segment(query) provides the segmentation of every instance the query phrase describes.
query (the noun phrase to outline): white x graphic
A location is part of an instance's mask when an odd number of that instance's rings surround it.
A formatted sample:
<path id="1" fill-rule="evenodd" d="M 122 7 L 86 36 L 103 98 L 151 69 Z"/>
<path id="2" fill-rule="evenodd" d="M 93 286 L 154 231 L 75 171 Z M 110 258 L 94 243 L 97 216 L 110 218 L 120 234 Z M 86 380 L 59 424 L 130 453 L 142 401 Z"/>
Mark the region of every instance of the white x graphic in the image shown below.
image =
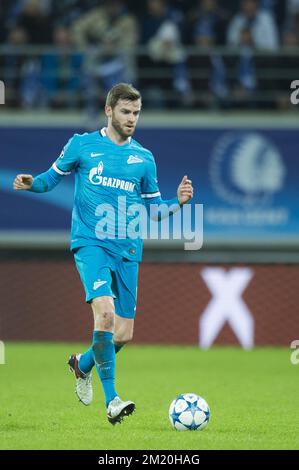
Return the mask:
<path id="1" fill-rule="evenodd" d="M 226 321 L 227 321 L 237 337 L 242 346 L 246 349 L 250 349 L 253 345 L 254 337 L 254 321 L 250 311 L 241 296 L 253 276 L 252 270 L 248 268 L 234 268 L 227 272 L 222 268 L 218 268 L 210 267 L 203 270 L 201 274 L 213 297 L 203 313 L 199 320 L 199 343 L 202 348 L 209 348 L 213 343 Z"/>

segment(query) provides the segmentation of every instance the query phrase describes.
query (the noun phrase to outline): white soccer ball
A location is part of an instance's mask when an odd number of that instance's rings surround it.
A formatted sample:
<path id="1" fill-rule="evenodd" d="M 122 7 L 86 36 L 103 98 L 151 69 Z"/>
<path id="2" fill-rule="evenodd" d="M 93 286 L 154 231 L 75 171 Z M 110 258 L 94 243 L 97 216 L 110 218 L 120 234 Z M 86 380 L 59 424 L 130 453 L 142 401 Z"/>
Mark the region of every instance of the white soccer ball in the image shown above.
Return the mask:
<path id="1" fill-rule="evenodd" d="M 207 425 L 210 418 L 210 410 L 206 401 L 201 397 L 192 393 L 186 393 L 177 396 L 172 402 L 169 408 L 169 418 L 171 423 L 174 428 L 180 431 L 191 430 L 203 430 Z"/>

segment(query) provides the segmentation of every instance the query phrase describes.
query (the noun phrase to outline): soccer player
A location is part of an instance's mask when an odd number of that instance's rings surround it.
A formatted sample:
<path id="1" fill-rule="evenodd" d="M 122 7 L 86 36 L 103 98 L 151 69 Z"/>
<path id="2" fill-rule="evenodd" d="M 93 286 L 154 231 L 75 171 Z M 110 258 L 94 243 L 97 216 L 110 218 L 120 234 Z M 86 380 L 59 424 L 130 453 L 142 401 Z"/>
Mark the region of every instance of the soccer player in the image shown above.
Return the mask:
<path id="1" fill-rule="evenodd" d="M 90 303 L 94 319 L 94 329 L 91 347 L 84 354 L 72 354 L 68 362 L 71 370 L 75 375 L 77 396 L 84 405 L 90 405 L 92 397 L 91 370 L 95 366 L 103 387 L 106 404 L 107 417 L 110 423 L 115 424 L 134 411 L 136 405 L 131 401 L 121 401 L 115 387 L 115 356 L 127 342 L 132 339 L 136 304 L 138 268 L 142 253 L 142 237 L 129 236 L 127 229 L 133 217 L 128 209 L 134 204 L 143 204 L 151 215 L 151 204 L 159 205 L 165 203 L 170 209 L 166 215 L 172 214 L 193 197 L 192 183 L 185 174 L 177 190 L 177 197 L 167 201 L 162 201 L 157 181 L 155 160 L 151 152 L 132 139 L 141 109 L 141 95 L 131 84 L 121 83 L 114 86 L 109 92 L 106 99 L 105 112 L 108 121 L 107 127 L 91 133 L 75 134 L 66 144 L 59 157 L 48 171 L 35 177 L 27 174 L 17 174 L 13 185 L 15 190 L 27 190 L 39 193 L 50 191 L 67 175 L 75 171 L 75 197 L 72 215 L 71 250 L 86 293 L 86 302 Z"/>

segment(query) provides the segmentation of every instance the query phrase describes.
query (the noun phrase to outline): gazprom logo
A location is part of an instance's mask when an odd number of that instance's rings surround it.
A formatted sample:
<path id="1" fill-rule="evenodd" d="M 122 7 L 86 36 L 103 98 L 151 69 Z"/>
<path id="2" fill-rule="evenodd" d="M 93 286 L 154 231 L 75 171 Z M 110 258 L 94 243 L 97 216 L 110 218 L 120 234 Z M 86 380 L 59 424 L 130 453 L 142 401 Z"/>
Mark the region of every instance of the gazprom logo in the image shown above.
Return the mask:
<path id="1" fill-rule="evenodd" d="M 282 157 L 277 149 L 271 141 L 258 133 L 249 132 L 237 133 L 225 133 L 216 144 L 211 160 L 210 173 L 211 181 L 215 191 L 224 201 L 234 204 L 249 205 L 264 202 L 275 193 L 281 190 L 283 187 L 286 170 Z"/>
<path id="2" fill-rule="evenodd" d="M 103 163 L 104 162 L 100 161 L 97 167 L 91 169 L 89 173 L 89 179 L 92 184 L 100 184 L 99 181 L 100 181 L 100 177 L 103 171 Z"/>
<path id="3" fill-rule="evenodd" d="M 5 87 L 4 82 L 0 80 L 0 105 L 3 104 L 5 104 Z"/>
<path id="4" fill-rule="evenodd" d="M 97 167 L 91 169 L 89 173 L 89 181 L 94 185 L 101 185 L 105 187 L 109 187 L 126 191 L 133 192 L 135 188 L 135 183 L 130 182 L 122 179 L 111 177 L 106 176 L 102 176 L 104 166 L 102 161 L 100 161 Z"/>

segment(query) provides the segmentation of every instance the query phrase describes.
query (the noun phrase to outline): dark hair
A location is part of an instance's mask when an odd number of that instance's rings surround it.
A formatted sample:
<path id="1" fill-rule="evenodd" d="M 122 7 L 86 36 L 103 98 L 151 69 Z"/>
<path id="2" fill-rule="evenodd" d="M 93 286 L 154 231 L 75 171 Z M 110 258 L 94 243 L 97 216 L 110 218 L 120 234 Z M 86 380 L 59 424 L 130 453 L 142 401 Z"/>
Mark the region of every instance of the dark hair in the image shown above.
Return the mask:
<path id="1" fill-rule="evenodd" d="M 115 107 L 120 99 L 124 100 L 135 101 L 139 99 L 141 99 L 141 95 L 139 91 L 130 84 L 126 83 L 119 83 L 111 88 L 107 95 L 106 102 L 106 106 L 111 106 L 112 110 Z"/>

